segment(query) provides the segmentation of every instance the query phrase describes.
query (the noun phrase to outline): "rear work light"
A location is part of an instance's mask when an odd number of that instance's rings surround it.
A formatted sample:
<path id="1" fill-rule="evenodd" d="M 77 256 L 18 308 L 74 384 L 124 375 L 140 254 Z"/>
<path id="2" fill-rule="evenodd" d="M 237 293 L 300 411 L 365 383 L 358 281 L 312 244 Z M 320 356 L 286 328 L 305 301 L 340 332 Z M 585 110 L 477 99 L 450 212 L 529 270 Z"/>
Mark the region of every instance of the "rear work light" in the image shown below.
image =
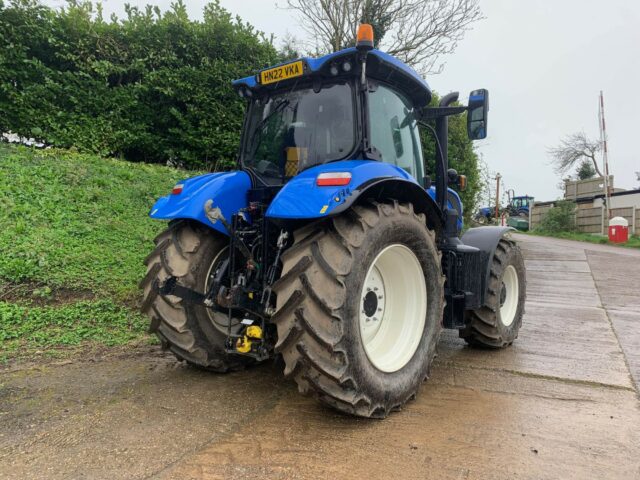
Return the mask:
<path id="1" fill-rule="evenodd" d="M 350 172 L 327 172 L 321 174 L 317 176 L 316 181 L 317 186 L 344 186 L 349 184 L 352 176 Z"/>
<path id="2" fill-rule="evenodd" d="M 183 190 L 184 185 L 182 184 L 176 184 L 173 188 L 171 192 L 171 193 L 175 195 L 180 194 Z"/>

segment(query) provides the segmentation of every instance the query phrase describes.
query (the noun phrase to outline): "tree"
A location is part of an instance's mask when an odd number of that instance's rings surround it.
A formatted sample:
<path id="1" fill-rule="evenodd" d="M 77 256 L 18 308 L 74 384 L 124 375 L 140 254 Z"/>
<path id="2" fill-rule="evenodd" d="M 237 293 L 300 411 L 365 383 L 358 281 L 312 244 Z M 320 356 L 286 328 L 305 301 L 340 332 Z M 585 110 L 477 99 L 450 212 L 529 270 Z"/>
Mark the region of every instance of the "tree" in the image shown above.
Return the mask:
<path id="1" fill-rule="evenodd" d="M 296 12 L 303 27 L 318 44 L 314 46 L 321 51 L 327 52 L 336 51 L 355 45 L 357 28 L 360 23 L 369 23 L 373 26 L 375 46 L 383 48 L 386 52 L 397 57 L 423 73 L 439 73 L 444 65 L 438 61 L 442 56 L 453 52 L 457 45 L 471 25 L 483 17 L 477 0 L 287 0 L 287 6 Z"/>
<path id="2" fill-rule="evenodd" d="M 585 180 L 593 178 L 597 174 L 591 162 L 587 160 L 583 160 L 580 164 L 578 168 L 576 173 L 579 180 Z"/>
<path id="3" fill-rule="evenodd" d="M 467 187 L 465 191 L 459 192 L 463 205 L 465 221 L 469 221 L 475 212 L 482 195 L 483 183 L 482 172 L 478 163 L 478 155 L 475 151 L 473 143 L 467 136 L 466 113 L 462 115 L 449 116 L 448 154 L 449 167 L 457 170 L 459 174 L 467 175 Z M 435 179 L 436 144 L 433 132 L 425 127 L 420 130 L 426 169 L 425 173 Z M 430 106 L 437 106 L 440 100 L 439 96 L 434 91 Z M 434 129 L 436 122 L 432 120 L 428 122 Z"/>
<path id="4" fill-rule="evenodd" d="M 552 159 L 555 169 L 558 174 L 564 174 L 578 164 L 579 161 L 591 161 L 594 169 L 598 176 L 603 176 L 600 170 L 597 162 L 596 155 L 601 149 L 601 145 L 599 141 L 595 141 L 587 138 L 585 132 L 580 132 L 569 135 L 560 141 L 560 145 L 556 147 L 548 148 L 548 152 Z"/>
<path id="5" fill-rule="evenodd" d="M 544 233 L 551 233 L 568 232 L 577 231 L 575 214 L 576 210 L 576 205 L 574 202 L 567 200 L 561 200 L 556 202 L 554 206 L 545 214 L 540 223 L 534 230 Z"/>
<path id="6" fill-rule="evenodd" d="M 294 36 L 287 32 L 282 40 L 280 48 L 278 52 L 281 62 L 285 62 L 300 58 L 302 56 L 299 49 L 299 42 Z"/>

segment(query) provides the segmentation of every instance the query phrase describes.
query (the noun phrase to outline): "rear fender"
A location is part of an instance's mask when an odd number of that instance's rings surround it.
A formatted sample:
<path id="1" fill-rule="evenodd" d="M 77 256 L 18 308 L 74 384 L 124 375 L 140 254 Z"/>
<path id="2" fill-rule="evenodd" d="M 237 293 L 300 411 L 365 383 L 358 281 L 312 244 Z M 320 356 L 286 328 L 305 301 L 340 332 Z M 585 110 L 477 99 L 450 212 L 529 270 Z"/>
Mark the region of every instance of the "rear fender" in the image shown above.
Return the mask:
<path id="1" fill-rule="evenodd" d="M 279 192 L 270 205 L 266 215 L 275 219 L 316 219 L 335 216 L 340 214 L 356 204 L 370 198 L 380 200 L 392 198 L 413 203 L 416 213 L 426 213 L 431 228 L 440 230 L 441 226 L 439 210 L 435 202 L 408 172 L 394 165 L 377 161 L 359 160 L 349 160 L 330 163 L 316 166 L 302 172 L 287 183 Z M 315 181 L 319 174 L 331 172 L 351 172 L 351 182 L 345 186 L 318 186 Z"/>
<path id="2" fill-rule="evenodd" d="M 248 173 L 242 171 L 213 173 L 191 178 L 177 183 L 184 185 L 180 194 L 171 194 L 157 200 L 150 212 L 150 218 L 165 220 L 186 219 L 195 220 L 228 236 L 226 228 L 220 222 L 212 223 L 206 216 L 204 208 L 206 200 L 213 199 L 213 206 L 220 208 L 224 217 L 228 220 L 242 208 L 247 207 L 247 192 L 251 187 L 251 180 Z"/>

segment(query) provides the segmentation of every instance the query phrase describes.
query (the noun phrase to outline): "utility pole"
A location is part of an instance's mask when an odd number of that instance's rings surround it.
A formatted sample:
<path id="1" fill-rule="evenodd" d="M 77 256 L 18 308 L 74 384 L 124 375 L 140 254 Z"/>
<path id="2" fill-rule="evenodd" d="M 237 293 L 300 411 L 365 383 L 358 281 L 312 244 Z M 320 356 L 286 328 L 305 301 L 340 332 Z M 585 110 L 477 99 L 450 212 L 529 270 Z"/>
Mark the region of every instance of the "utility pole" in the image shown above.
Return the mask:
<path id="1" fill-rule="evenodd" d="M 611 189 L 609 183 L 609 168 L 608 157 L 607 140 L 604 107 L 603 92 L 600 90 L 599 101 L 599 120 L 600 142 L 602 147 L 603 155 L 604 184 L 605 206 L 605 217 L 608 221 L 610 218 L 610 199 Z"/>
<path id="2" fill-rule="evenodd" d="M 499 210 L 500 200 L 499 202 L 500 196 L 500 184 L 501 176 L 498 172 L 495 177 L 496 181 L 496 199 L 495 214 L 495 218 L 499 220 Z"/>

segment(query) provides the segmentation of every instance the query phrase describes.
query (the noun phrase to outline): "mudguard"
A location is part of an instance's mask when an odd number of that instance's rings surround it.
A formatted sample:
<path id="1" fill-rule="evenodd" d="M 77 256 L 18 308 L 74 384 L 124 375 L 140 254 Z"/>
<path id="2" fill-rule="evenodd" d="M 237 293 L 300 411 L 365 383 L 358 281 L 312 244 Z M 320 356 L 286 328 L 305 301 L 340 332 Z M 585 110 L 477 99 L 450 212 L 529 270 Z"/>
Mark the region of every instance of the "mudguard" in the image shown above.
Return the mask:
<path id="1" fill-rule="evenodd" d="M 229 220 L 239 209 L 247 207 L 247 192 L 251 187 L 251 180 L 248 174 L 242 171 L 206 174 L 187 179 L 178 183 L 182 185 L 182 192 L 175 194 L 171 194 L 161 198 L 155 203 L 150 212 L 150 218 L 166 220 L 181 219 L 192 219 L 200 222 L 224 234 L 228 234 L 227 229 L 219 222 L 213 223 L 205 216 L 204 205 L 207 200 L 213 199 L 213 206 L 220 208 L 225 218 Z"/>
<path id="2" fill-rule="evenodd" d="M 486 287 L 489 283 L 490 268 L 493 257 L 498 244 L 505 234 L 511 231 L 516 231 L 511 227 L 486 226 L 482 227 L 469 228 L 461 238 L 462 243 L 476 248 L 485 253 L 484 257 L 486 262 L 484 266 L 484 285 L 485 290 L 482 294 L 482 299 L 486 298 Z"/>
<path id="3" fill-rule="evenodd" d="M 439 221 L 440 211 L 435 201 L 435 188 L 423 189 L 411 175 L 403 169 L 392 164 L 367 160 L 350 160 L 329 163 L 313 167 L 302 172 L 286 184 L 275 197 L 266 213 L 267 217 L 281 219 L 312 219 L 337 215 L 348 209 L 357 202 L 359 197 L 366 192 L 373 197 L 390 197 L 412 202 L 418 212 L 426 213 L 430 220 L 430 227 L 439 230 L 443 227 Z M 349 172 L 352 176 L 349 185 L 332 187 L 315 185 L 318 175 L 331 172 Z M 449 189 L 448 196 L 449 207 L 458 210 L 458 230 L 462 231 L 462 204 L 458 195 L 454 190 Z"/>
<path id="4" fill-rule="evenodd" d="M 340 213 L 348 208 L 362 191 L 363 187 L 379 179 L 398 179 L 412 184 L 420 188 L 414 178 L 404 170 L 394 165 L 376 161 L 364 160 L 347 160 L 318 165 L 302 172 L 285 184 L 272 201 L 266 213 L 267 217 L 285 219 L 311 219 L 330 216 Z M 347 186 L 319 186 L 315 183 L 319 174 L 332 172 L 351 172 L 351 180 Z"/>

